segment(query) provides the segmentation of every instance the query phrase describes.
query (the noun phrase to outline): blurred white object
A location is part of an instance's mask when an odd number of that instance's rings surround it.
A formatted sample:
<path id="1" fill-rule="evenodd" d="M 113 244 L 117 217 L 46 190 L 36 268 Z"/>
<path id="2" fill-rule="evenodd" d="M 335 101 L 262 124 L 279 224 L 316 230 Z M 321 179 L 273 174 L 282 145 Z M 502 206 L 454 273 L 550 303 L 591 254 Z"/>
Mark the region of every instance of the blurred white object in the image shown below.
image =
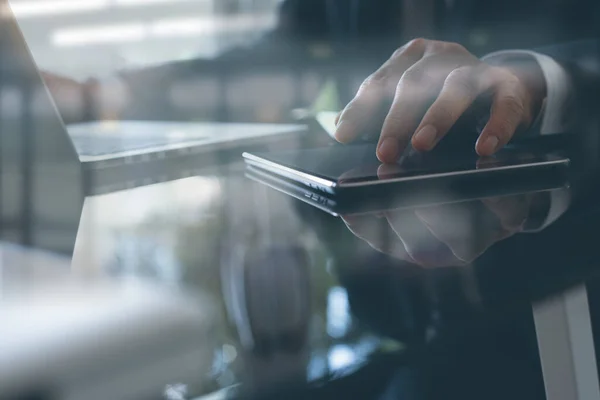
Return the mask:
<path id="1" fill-rule="evenodd" d="M 332 139 L 335 139 L 336 125 L 335 120 L 339 112 L 333 112 L 327 111 L 325 112 L 321 112 L 317 113 L 316 118 L 318 122 L 321 126 L 328 134 Z"/>
<path id="2" fill-rule="evenodd" d="M 0 398 L 25 398 L 29 395 L 60 400 L 131 399 L 159 398 L 169 385 L 193 382 L 209 373 L 213 348 L 209 340 L 213 319 L 212 306 L 196 299 L 139 282 L 113 282 L 76 278 L 69 273 L 69 261 L 41 253 L 0 245 L 0 375 Z"/>

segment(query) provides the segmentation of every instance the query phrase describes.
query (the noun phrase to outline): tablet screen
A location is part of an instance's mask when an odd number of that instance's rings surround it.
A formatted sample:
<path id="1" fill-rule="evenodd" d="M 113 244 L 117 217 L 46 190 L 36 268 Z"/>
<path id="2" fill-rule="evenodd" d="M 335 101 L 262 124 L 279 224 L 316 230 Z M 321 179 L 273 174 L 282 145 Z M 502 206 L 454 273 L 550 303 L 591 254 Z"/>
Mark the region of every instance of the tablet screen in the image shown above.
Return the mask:
<path id="1" fill-rule="evenodd" d="M 420 153 L 413 151 L 401 159 L 397 164 L 383 165 L 377 160 L 375 144 L 359 144 L 357 145 L 338 145 L 321 148 L 299 150 L 257 155 L 261 158 L 289 168 L 337 183 L 349 183 L 414 177 L 474 170 L 504 168 L 515 166 L 555 161 L 564 159 L 556 155 L 540 152 L 511 149 L 503 150 L 493 157 L 481 158 L 474 152 L 463 152 L 459 153 L 446 151 L 440 152 Z"/>

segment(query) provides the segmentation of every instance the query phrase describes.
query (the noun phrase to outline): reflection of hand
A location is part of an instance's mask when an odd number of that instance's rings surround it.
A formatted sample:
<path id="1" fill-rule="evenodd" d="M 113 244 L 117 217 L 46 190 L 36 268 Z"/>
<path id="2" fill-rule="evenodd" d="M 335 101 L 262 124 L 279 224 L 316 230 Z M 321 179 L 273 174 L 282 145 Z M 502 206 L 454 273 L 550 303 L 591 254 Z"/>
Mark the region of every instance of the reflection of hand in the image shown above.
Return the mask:
<path id="1" fill-rule="evenodd" d="M 88 119 L 93 119 L 114 120 L 119 118 L 129 99 L 129 93 L 127 88 L 123 83 L 118 80 L 107 80 L 101 84 L 95 80 L 90 80 L 86 83 L 81 83 L 66 77 L 43 72 L 42 76 L 62 116 L 66 123 L 75 123 L 84 121 Z"/>
<path id="2" fill-rule="evenodd" d="M 514 61 L 509 68 L 497 67 L 481 61 L 458 44 L 416 39 L 397 50 L 387 62 L 364 82 L 355 97 L 340 115 L 335 138 L 341 142 L 349 142 L 364 134 L 370 122 L 375 123 L 382 110 L 387 112 L 380 135 L 377 155 L 382 162 L 395 162 L 411 140 L 414 148 L 420 151 L 430 151 L 481 95 L 491 95 L 491 115 L 475 147 L 480 155 L 491 155 L 507 143 L 519 128 L 528 128 L 540 110 L 546 90 L 542 72 L 535 60 L 526 58 Z"/>
<path id="3" fill-rule="evenodd" d="M 409 210 L 388 211 L 377 215 L 346 216 L 342 217 L 348 228 L 351 232 L 368 243 L 374 249 L 400 259 L 425 267 L 459 266 L 471 263 L 495 243 L 520 232 L 528 218 L 531 205 L 539 200 L 539 196 L 547 196 L 547 192 L 492 198 L 475 201 L 427 207 Z"/>
<path id="4" fill-rule="evenodd" d="M 52 96 L 57 107 L 66 123 L 72 123 L 81 122 L 85 117 L 85 104 L 84 91 L 85 85 L 71 79 L 53 74 L 42 72 L 42 76 L 49 91 Z"/>

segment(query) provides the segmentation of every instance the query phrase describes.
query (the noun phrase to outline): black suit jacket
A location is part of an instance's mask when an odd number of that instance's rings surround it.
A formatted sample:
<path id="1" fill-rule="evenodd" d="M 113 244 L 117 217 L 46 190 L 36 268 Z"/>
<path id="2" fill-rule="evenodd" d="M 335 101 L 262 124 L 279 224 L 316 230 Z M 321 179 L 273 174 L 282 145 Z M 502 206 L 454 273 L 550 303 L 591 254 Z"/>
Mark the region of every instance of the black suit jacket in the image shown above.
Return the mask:
<path id="1" fill-rule="evenodd" d="M 595 36 L 594 28 L 600 20 L 600 2 L 593 0 L 514 0 L 492 1 L 470 0 L 432 0 L 435 13 L 435 32 L 431 39 L 450 40 L 464 44 L 472 50 L 486 52 L 509 47 L 530 48 L 560 42 L 571 41 Z M 292 38 L 332 40 L 343 34 L 346 41 L 373 38 L 384 40 L 392 38 L 398 43 L 411 37 L 401 38 L 403 14 L 402 0 L 284 0 L 279 15 L 282 22 L 278 28 L 279 34 Z"/>
<path id="2" fill-rule="evenodd" d="M 600 39 L 589 39 L 538 48 L 538 52 L 550 56 L 564 68 L 569 76 L 571 87 L 568 109 L 562 112 L 565 118 L 569 118 L 577 129 L 595 129 L 597 128 L 577 126 L 583 124 L 595 124 L 600 110 L 600 74 Z"/>

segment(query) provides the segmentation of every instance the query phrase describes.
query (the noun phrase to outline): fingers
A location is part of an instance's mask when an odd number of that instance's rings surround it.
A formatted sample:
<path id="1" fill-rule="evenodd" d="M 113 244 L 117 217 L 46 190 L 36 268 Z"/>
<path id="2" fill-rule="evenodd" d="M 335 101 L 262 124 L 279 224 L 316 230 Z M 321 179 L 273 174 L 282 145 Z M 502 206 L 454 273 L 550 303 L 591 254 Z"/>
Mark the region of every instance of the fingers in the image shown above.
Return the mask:
<path id="1" fill-rule="evenodd" d="M 531 91 L 508 69 L 491 66 L 480 61 L 460 45 L 449 43 L 427 41 L 421 39 L 412 42 L 397 51 L 381 68 L 362 84 L 355 97 L 342 112 L 337 122 L 336 139 L 344 143 L 365 135 L 375 120 L 381 123 L 380 112 L 386 112 L 376 152 L 379 160 L 385 163 L 395 163 L 410 142 L 417 151 L 426 151 L 433 149 L 477 99 L 484 94 L 491 94 L 493 98 L 490 112 L 491 116 L 476 145 L 477 152 L 483 156 L 492 155 L 509 142 L 519 128 L 529 124 L 533 113 Z M 388 102 L 394 100 L 387 111 Z"/>
<path id="2" fill-rule="evenodd" d="M 364 241 L 375 250 L 385 254 L 389 255 L 398 259 L 413 263 L 416 263 L 407 253 L 403 244 L 396 236 L 388 224 L 385 218 L 378 218 L 372 215 L 364 216 L 355 216 L 342 216 L 341 218 L 349 230 L 358 238 Z"/>
<path id="3" fill-rule="evenodd" d="M 456 123 L 479 96 L 490 91 L 496 94 L 493 97 L 491 125 L 484 132 L 477 145 L 477 150 L 480 155 L 491 155 L 509 142 L 517 129 L 525 120 L 524 94 L 522 86 L 516 77 L 504 69 L 493 67 L 483 64 L 468 66 L 457 68 L 449 74 L 438 97 L 428 110 L 416 131 L 412 141 L 413 147 L 419 151 L 431 151 Z"/>
<path id="4" fill-rule="evenodd" d="M 495 216 L 486 210 L 477 201 L 459 204 L 451 204 L 422 208 L 415 211 L 416 215 L 438 240 L 447 245 L 456 258 L 466 263 L 470 263 L 477 258 L 493 244 L 509 236 L 499 224 Z"/>
<path id="5" fill-rule="evenodd" d="M 502 227 L 508 232 L 514 233 L 522 230 L 522 228 L 529 215 L 530 201 L 529 196 L 523 195 L 513 195 L 515 196 L 497 197 L 489 198 L 480 200 L 498 218 Z"/>
<path id="6" fill-rule="evenodd" d="M 409 210 L 403 211 L 396 211 L 386 212 L 385 216 L 389 225 L 397 235 L 406 250 L 407 254 L 413 259 L 415 263 L 423 267 L 440 267 L 461 264 L 451 252 L 449 248 L 432 235 L 425 225 L 418 219 L 414 212 Z"/>
<path id="7" fill-rule="evenodd" d="M 338 119 L 335 137 L 340 143 L 348 143 L 363 135 L 373 119 L 377 117 L 381 109 L 393 95 L 395 87 L 405 71 L 409 68 L 423 56 L 425 45 L 419 41 L 414 41 L 401 48 L 376 72 L 368 78 L 363 83 L 354 98 L 345 108 Z"/>
<path id="8" fill-rule="evenodd" d="M 473 67 L 469 66 L 456 69 L 449 74 L 438 97 L 426 113 L 415 132 L 416 132 L 412 139 L 412 144 L 415 150 L 422 151 L 428 151 L 433 149 L 437 143 L 441 140 L 481 93 L 488 89 L 482 79 L 485 67 L 481 66 Z"/>
<path id="9" fill-rule="evenodd" d="M 437 57 L 428 57 L 413 65 L 402 77 L 398 84 L 394 101 L 386 118 L 383 126 L 377 152 L 378 158 L 385 163 L 395 163 L 409 143 L 430 102 L 438 96 L 444 84 L 445 79 L 456 67 L 455 63 L 449 61 L 449 59 Z"/>
<path id="10" fill-rule="evenodd" d="M 354 140 L 363 134 L 372 116 L 376 114 L 384 102 L 385 96 L 385 82 L 375 78 L 371 78 L 362 84 L 354 99 L 349 103 L 339 117 L 336 128 L 335 139 L 342 143 L 348 143 Z"/>
<path id="11" fill-rule="evenodd" d="M 494 93 L 490 119 L 487 126 L 483 131 L 476 145 L 477 153 L 483 156 L 492 155 L 508 143 L 512 138 L 519 127 L 526 125 L 529 118 L 526 105 L 526 95 L 524 87 L 516 77 L 506 70 L 482 64 L 471 66 L 464 66 L 456 69 L 449 73 L 437 98 L 423 117 L 412 138 L 412 146 L 419 151 L 428 151 L 433 149 L 443 138 L 470 107 L 476 99 L 485 93 L 490 92 Z M 410 136 L 410 133 L 402 133 Z"/>
<path id="12" fill-rule="evenodd" d="M 378 179 L 383 180 L 388 179 L 396 177 L 404 171 L 404 170 L 400 165 L 396 164 L 381 164 L 378 168 L 377 173 Z"/>
<path id="13" fill-rule="evenodd" d="M 516 77 L 506 76 L 498 86 L 492 105 L 490 118 L 482 132 L 476 144 L 476 150 L 479 155 L 484 156 L 490 156 L 506 145 L 512 138 L 519 127 L 525 124 L 527 118 L 527 110 L 525 104 L 525 94 L 522 86 Z"/>

